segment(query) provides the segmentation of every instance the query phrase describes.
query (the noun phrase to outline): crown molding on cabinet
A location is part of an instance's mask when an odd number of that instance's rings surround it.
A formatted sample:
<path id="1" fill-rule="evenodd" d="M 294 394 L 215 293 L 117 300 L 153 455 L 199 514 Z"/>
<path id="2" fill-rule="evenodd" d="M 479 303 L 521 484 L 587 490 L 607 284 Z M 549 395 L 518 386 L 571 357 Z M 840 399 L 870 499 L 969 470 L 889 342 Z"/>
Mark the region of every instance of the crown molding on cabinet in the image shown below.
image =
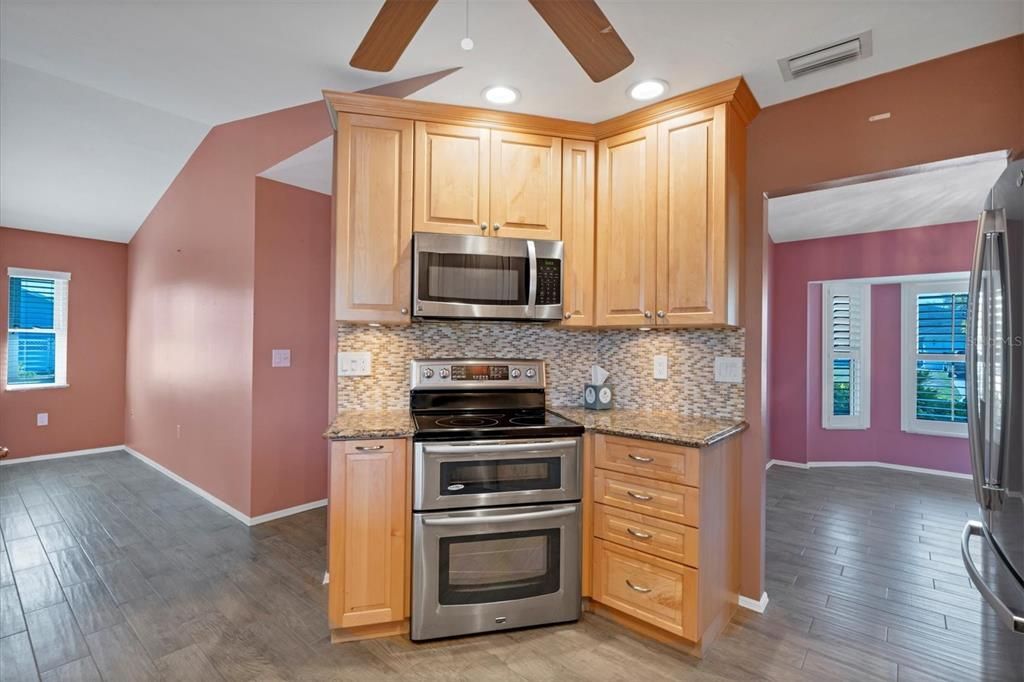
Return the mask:
<path id="1" fill-rule="evenodd" d="M 375 95 L 324 90 L 323 95 L 335 125 L 338 112 L 409 119 L 431 122 L 490 127 L 525 133 L 559 136 L 565 138 L 593 141 L 607 138 L 620 133 L 683 114 L 728 102 L 746 126 L 759 113 L 760 107 L 742 76 L 734 78 L 664 100 L 595 124 L 541 116 L 481 108 L 426 102 Z"/>

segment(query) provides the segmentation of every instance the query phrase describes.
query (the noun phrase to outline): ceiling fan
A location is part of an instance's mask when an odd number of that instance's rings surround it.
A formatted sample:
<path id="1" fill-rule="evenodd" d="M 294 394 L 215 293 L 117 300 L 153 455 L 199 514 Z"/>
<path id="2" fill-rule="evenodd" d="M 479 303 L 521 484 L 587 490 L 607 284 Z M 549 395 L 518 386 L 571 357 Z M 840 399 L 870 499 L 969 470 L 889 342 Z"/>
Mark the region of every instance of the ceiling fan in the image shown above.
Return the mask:
<path id="1" fill-rule="evenodd" d="M 594 0 L 529 0 L 530 3 L 594 82 L 601 82 L 626 68 L 634 61 L 634 57 Z M 386 0 L 349 62 L 352 67 L 371 71 L 386 72 L 392 70 L 403 53 L 436 4 L 438 0 Z"/>

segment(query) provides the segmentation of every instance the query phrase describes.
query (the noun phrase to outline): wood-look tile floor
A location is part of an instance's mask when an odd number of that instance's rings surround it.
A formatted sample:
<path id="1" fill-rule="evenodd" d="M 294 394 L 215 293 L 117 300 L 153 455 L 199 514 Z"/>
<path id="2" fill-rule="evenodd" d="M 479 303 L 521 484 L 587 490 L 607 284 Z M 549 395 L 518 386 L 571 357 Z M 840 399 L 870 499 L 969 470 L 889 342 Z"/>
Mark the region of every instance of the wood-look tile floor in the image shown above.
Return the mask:
<path id="1" fill-rule="evenodd" d="M 325 616 L 326 589 L 320 584 L 325 564 L 325 517 L 323 509 L 249 528 L 125 453 L 4 466 L 0 471 L 0 523 L 4 552 L 0 556 L 0 679 L 14 680 L 386 680 L 658 680 L 1022 680 L 1024 641 L 1001 628 L 969 583 L 958 556 L 959 531 L 974 509 L 967 481 L 875 469 L 802 470 L 774 468 L 768 472 L 767 578 L 771 604 L 763 616 L 742 609 L 707 657 L 700 661 L 634 636 L 595 615 L 578 623 L 416 645 L 400 638 L 331 646 Z"/>

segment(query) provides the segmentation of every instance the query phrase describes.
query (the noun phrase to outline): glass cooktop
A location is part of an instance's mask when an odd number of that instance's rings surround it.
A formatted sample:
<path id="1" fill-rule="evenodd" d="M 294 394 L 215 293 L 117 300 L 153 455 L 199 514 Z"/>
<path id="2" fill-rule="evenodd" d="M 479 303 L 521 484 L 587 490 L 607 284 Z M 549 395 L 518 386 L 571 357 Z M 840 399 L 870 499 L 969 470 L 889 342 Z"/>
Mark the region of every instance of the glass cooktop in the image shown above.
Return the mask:
<path id="1" fill-rule="evenodd" d="M 459 411 L 446 413 L 424 412 L 413 413 L 416 428 L 415 440 L 443 440 L 548 437 L 569 437 L 582 435 L 585 430 L 582 426 L 546 410 L 502 410 Z"/>

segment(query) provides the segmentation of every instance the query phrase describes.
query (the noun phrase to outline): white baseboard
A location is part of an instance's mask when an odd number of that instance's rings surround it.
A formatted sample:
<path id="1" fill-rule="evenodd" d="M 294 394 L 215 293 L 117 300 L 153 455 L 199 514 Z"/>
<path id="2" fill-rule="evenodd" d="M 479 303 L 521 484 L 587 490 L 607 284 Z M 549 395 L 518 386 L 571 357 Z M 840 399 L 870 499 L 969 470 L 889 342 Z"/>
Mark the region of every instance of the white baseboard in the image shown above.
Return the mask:
<path id="1" fill-rule="evenodd" d="M 253 517 L 249 516 L 212 494 L 137 451 L 127 446 L 121 446 L 121 448 L 139 460 L 193 492 L 248 526 L 252 526 L 324 506 L 328 503 L 326 499 L 319 500 Z"/>
<path id="2" fill-rule="evenodd" d="M 125 450 L 127 446 L 121 445 L 114 445 L 105 447 L 78 450 L 10 459 L 6 459 L 0 460 L 0 466 L 13 465 L 13 464 L 33 462 L 74 457 Z"/>
<path id="3" fill-rule="evenodd" d="M 767 592 L 764 592 L 759 601 L 757 601 L 739 594 L 738 601 L 740 607 L 760 613 L 764 613 L 769 602 L 769 598 Z"/>
<path id="4" fill-rule="evenodd" d="M 921 473 L 954 478 L 972 480 L 972 474 L 967 474 L 927 468 L 873 461 L 817 461 L 802 463 L 773 459 L 768 462 L 766 469 L 776 465 L 805 469 L 820 468 L 844 468 L 877 467 L 915 473 Z"/>

